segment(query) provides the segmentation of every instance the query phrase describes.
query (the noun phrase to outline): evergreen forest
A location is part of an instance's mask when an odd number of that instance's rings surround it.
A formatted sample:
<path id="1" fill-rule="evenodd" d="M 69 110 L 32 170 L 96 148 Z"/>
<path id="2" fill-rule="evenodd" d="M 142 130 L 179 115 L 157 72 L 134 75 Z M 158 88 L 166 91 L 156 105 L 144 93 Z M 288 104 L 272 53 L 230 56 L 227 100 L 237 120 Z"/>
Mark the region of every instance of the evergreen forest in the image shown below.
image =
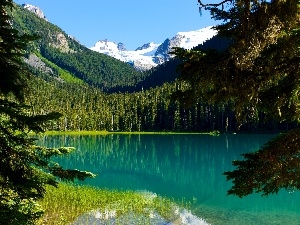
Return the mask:
<path id="1" fill-rule="evenodd" d="M 27 104 L 31 106 L 31 114 L 36 115 L 44 114 L 54 111 L 63 115 L 60 119 L 45 127 L 45 129 L 63 131 L 76 130 L 137 131 L 167 131 L 204 132 L 216 130 L 224 132 L 234 132 L 238 129 L 244 131 L 264 131 L 285 130 L 294 124 L 280 123 L 270 120 L 266 120 L 263 113 L 255 111 L 247 117 L 241 128 L 238 124 L 230 104 L 216 105 L 202 103 L 200 99 L 193 99 L 193 106 L 187 107 L 175 98 L 174 93 L 187 89 L 187 83 L 177 80 L 178 74 L 176 67 L 182 62 L 178 59 L 174 59 L 146 72 L 137 71 L 129 65 L 106 55 L 92 51 L 79 43 L 75 38 L 71 37 L 58 27 L 28 11 L 20 6 L 16 6 L 13 12 L 13 26 L 23 34 L 38 35 L 38 39 L 30 44 L 26 53 L 25 60 L 28 64 L 29 70 L 35 75 L 35 79 L 31 81 L 31 90 L 26 97 Z M 215 37 L 197 48 L 204 49 L 216 46 L 222 50 L 228 45 L 228 41 Z"/>
<path id="2" fill-rule="evenodd" d="M 299 20 L 300 10 L 298 1 L 238 1 L 226 0 L 217 4 L 211 3 L 205 4 L 198 0 L 201 9 L 208 10 L 216 20 L 223 20 L 224 23 L 215 27 L 219 35 L 192 49 L 172 48 L 175 58 L 155 68 L 145 72 L 138 71 L 128 64 L 106 55 L 91 51 L 61 29 L 9 0 L 0 1 L 0 72 L 1 76 L 0 89 L 0 198 L 0 217 L 4 224 L 34 224 L 44 213 L 36 201 L 44 198 L 47 186 L 58 187 L 60 181 L 82 180 L 95 177 L 92 172 L 63 168 L 51 158 L 68 154 L 75 149 L 70 147 L 49 148 L 37 146 L 31 133 L 40 134 L 47 130 L 64 131 L 120 131 L 191 132 L 233 133 L 238 132 L 273 132 L 286 131 L 269 141 L 257 151 L 243 154 L 244 159 L 233 161 L 234 170 L 223 173 L 227 180 L 232 180 L 232 187 L 226 194 L 242 197 L 253 193 L 276 194 L 283 188 L 291 192 L 300 189 L 300 154 L 299 150 L 300 136 L 299 124 L 300 112 L 300 66 L 299 47 L 300 43 Z M 224 3 L 230 3 L 233 5 L 224 10 Z"/>

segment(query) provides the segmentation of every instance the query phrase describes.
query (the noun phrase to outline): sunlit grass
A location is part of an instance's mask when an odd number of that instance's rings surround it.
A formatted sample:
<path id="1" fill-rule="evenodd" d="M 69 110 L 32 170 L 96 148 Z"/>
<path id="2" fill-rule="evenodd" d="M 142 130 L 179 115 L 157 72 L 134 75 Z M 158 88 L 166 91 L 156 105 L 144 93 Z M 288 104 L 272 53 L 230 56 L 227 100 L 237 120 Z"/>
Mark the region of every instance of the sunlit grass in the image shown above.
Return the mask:
<path id="1" fill-rule="evenodd" d="M 88 131 L 83 130 L 79 131 L 47 131 L 43 134 L 46 135 L 106 135 L 110 133 L 110 132 L 104 130 L 102 131 Z"/>
<path id="2" fill-rule="evenodd" d="M 45 213 L 43 217 L 39 222 L 39 224 L 50 225 L 69 224 L 85 213 L 95 210 L 100 214 L 108 212 L 113 213 L 116 218 L 127 213 L 132 213 L 136 215 L 142 215 L 146 217 L 151 217 L 151 213 L 156 212 L 167 220 L 173 220 L 174 212 L 173 214 L 175 204 L 170 199 L 159 197 L 151 193 L 142 193 L 131 191 L 123 191 L 100 189 L 88 186 L 78 186 L 61 183 L 58 188 L 51 187 L 47 187 L 47 191 L 44 199 L 39 202 L 45 210 Z"/>
<path id="3" fill-rule="evenodd" d="M 105 131 L 47 131 L 43 134 L 48 135 L 99 135 L 118 134 L 137 135 L 141 135 L 145 134 L 149 135 L 150 134 L 172 134 L 181 134 L 179 135 L 188 134 L 198 134 L 213 135 L 217 135 L 221 133 L 217 131 L 205 132 L 182 132 L 168 132 L 164 131 L 160 132 L 136 132 L 121 132 L 123 131 L 117 132 L 118 131 L 114 132 L 107 131 L 103 130 Z"/>
<path id="4" fill-rule="evenodd" d="M 53 68 L 54 68 L 58 71 L 59 77 L 65 81 L 65 82 L 72 83 L 83 84 L 84 82 L 84 81 L 76 77 L 67 71 L 68 70 L 63 69 L 55 64 L 44 57 L 38 52 L 36 52 L 34 53 L 40 57 L 38 58 L 40 58 L 49 65 Z"/>

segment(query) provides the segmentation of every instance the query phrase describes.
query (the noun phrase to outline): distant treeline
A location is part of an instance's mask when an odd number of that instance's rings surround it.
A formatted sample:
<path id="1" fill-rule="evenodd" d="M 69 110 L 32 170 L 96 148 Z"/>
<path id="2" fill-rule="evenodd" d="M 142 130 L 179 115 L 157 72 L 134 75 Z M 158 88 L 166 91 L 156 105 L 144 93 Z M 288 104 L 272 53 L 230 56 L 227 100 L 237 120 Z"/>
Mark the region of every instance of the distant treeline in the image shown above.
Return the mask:
<path id="1" fill-rule="evenodd" d="M 38 114 L 44 114 L 51 111 L 56 111 L 62 113 L 61 119 L 52 123 L 47 129 L 54 130 L 96 130 L 119 131 L 192 131 L 196 132 L 217 130 L 227 132 L 236 131 L 237 125 L 234 114 L 228 105 L 218 106 L 205 105 L 197 102 L 194 107 L 188 109 L 184 109 L 179 102 L 171 99 L 171 95 L 177 90 L 184 87 L 175 82 L 171 83 L 166 83 L 159 87 L 134 93 L 120 93 L 110 94 L 104 93 L 96 88 L 92 88 L 86 85 L 59 82 L 54 80 L 50 82 L 46 82 L 38 78 L 31 84 L 32 92 L 27 98 L 28 103 L 31 107 L 31 113 Z M 275 123 L 270 121 L 266 123 L 263 120 L 263 114 L 258 113 L 248 118 L 249 122 L 240 128 L 244 130 L 252 131 L 263 130 L 286 129 L 288 125 Z"/>
<path id="2" fill-rule="evenodd" d="M 53 122 L 44 128 L 55 130 L 96 130 L 119 131 L 208 131 L 214 130 L 227 131 L 234 131 L 238 128 L 235 116 L 229 105 L 214 106 L 206 105 L 196 101 L 192 108 L 184 109 L 178 101 L 171 99 L 172 94 L 176 91 L 185 87 L 176 81 L 178 74 L 176 70 L 177 66 L 180 62 L 177 58 L 146 72 L 139 72 L 129 65 L 111 57 L 90 50 L 65 33 L 62 29 L 38 17 L 32 13 L 19 6 L 15 8 L 13 26 L 22 33 L 37 34 L 41 37 L 29 45 L 25 56 L 29 58 L 34 55 L 47 67 L 51 69 L 52 73 L 45 73 L 37 66 L 29 68 L 36 77 L 32 80 L 31 87 L 32 91 L 28 92 L 27 101 L 31 108 L 29 113 L 38 114 L 44 114 L 51 111 L 56 111 L 62 114 L 61 119 Z M 262 113 L 254 112 L 240 129 L 251 130 L 286 128 L 288 124 L 279 124 L 268 121 L 264 123 L 264 117 Z M 202 49 L 213 48 L 221 50 L 228 46 L 229 41 L 215 37 L 197 47 Z"/>

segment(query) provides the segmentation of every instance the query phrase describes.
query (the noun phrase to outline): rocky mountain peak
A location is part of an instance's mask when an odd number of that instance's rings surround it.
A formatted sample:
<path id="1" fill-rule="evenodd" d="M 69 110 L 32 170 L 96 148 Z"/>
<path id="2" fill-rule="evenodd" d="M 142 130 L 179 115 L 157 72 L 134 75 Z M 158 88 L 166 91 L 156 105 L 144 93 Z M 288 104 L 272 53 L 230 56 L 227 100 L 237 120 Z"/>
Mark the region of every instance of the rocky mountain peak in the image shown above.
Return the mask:
<path id="1" fill-rule="evenodd" d="M 120 42 L 117 44 L 117 47 L 120 52 L 121 51 L 126 51 L 127 50 L 125 46 L 126 45 Z"/>
<path id="2" fill-rule="evenodd" d="M 112 52 L 119 51 L 126 51 L 126 48 L 124 44 L 120 42 L 119 43 L 108 41 L 110 40 L 105 39 L 103 40 L 99 40 L 91 49 L 95 51 L 102 52 L 109 52 L 114 51 Z"/>
<path id="3" fill-rule="evenodd" d="M 164 57 L 165 59 L 165 55 L 166 57 L 169 51 L 169 47 L 171 42 L 169 38 L 167 38 L 157 49 L 155 53 L 155 56 L 164 56 L 163 59 Z"/>
<path id="4" fill-rule="evenodd" d="M 39 7 L 28 4 L 22 4 L 22 7 L 34 13 L 39 17 L 46 20 L 47 21 L 48 21 L 45 16 L 43 12 Z"/>
<path id="5" fill-rule="evenodd" d="M 106 41 L 99 41 L 92 47 L 90 49 L 95 51 L 109 55 L 124 62 L 128 63 L 134 67 L 139 70 L 147 70 L 163 63 L 174 56 L 168 53 L 171 52 L 173 47 L 180 47 L 186 49 L 190 49 L 199 45 L 200 44 L 216 35 L 216 31 L 211 28 L 213 27 L 206 27 L 195 31 L 181 32 L 177 33 L 174 37 L 165 39 L 165 41 L 161 44 L 157 44 L 150 42 L 139 47 L 134 51 L 127 51 L 122 43 L 117 44 L 113 42 Z"/>
<path id="6" fill-rule="evenodd" d="M 146 43 L 148 44 L 144 44 L 143 46 L 137 48 L 135 51 L 146 49 L 150 47 L 151 47 L 151 43 Z"/>

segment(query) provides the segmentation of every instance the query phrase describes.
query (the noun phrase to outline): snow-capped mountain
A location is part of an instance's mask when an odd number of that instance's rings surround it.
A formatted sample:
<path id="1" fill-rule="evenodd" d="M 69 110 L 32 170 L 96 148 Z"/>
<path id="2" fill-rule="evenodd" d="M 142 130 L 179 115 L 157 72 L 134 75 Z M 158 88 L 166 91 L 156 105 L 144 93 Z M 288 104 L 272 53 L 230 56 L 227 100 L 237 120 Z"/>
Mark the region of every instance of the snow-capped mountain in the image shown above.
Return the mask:
<path id="1" fill-rule="evenodd" d="M 209 27 L 203 28 L 195 31 L 185 32 L 179 32 L 172 39 L 167 38 L 164 42 L 160 44 L 156 44 L 152 42 L 145 44 L 134 51 L 127 51 L 124 44 L 122 43 L 111 42 L 107 40 L 103 40 L 99 41 L 92 47 L 90 49 L 113 57 L 122 61 L 130 64 L 136 68 L 140 70 L 145 70 L 150 69 L 170 59 L 172 55 L 168 54 L 172 49 L 172 47 L 181 47 L 186 49 L 190 49 L 202 43 L 216 35 L 216 31 Z"/>
<path id="2" fill-rule="evenodd" d="M 43 12 L 39 7 L 28 4 L 22 4 L 22 7 L 34 13 L 39 17 L 46 20 L 47 21 L 48 21 L 45 16 Z"/>
<path id="3" fill-rule="evenodd" d="M 119 42 L 120 43 L 113 42 L 106 40 L 100 40 L 92 47 L 90 49 L 101 53 L 106 54 L 119 60 L 128 63 L 134 67 L 139 70 L 147 70 L 152 68 L 169 60 L 173 55 L 168 54 L 172 49 L 174 47 L 181 47 L 186 49 L 190 49 L 202 43 L 216 35 L 216 31 L 211 28 L 213 27 L 207 27 L 195 31 L 185 32 L 181 32 L 177 33 L 174 37 L 168 38 L 161 43 L 157 44 L 152 42 L 147 43 L 133 51 L 128 51 L 123 43 Z M 34 13 L 39 17 L 43 19 L 47 20 L 43 12 L 39 7 L 28 4 L 22 4 L 23 8 L 24 8 Z"/>
<path id="4" fill-rule="evenodd" d="M 156 56 L 155 55 L 156 50 L 159 46 L 159 44 L 149 43 L 137 48 L 135 51 L 127 51 L 125 45 L 122 43 L 109 42 L 108 40 L 103 40 L 99 41 L 92 47 L 90 49 L 101 53 L 106 54 L 124 62 L 126 62 L 138 69 L 145 70 L 149 69 L 158 65 L 155 61 Z"/>

